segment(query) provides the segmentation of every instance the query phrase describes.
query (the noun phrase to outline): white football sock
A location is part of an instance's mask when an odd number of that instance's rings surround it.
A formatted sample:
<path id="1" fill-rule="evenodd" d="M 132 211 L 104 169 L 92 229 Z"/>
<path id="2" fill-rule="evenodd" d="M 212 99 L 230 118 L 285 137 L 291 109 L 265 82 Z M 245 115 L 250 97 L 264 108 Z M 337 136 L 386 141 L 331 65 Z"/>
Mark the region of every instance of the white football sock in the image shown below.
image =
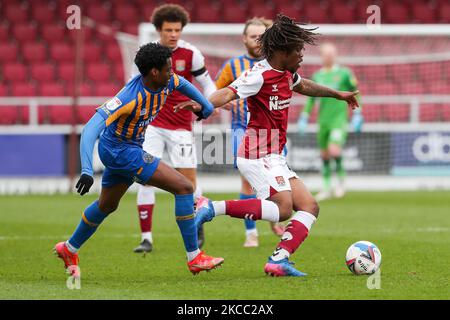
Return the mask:
<path id="1" fill-rule="evenodd" d="M 145 232 L 141 233 L 141 242 L 145 240 L 147 240 L 152 243 L 153 243 L 152 232 Z"/>
<path id="2" fill-rule="evenodd" d="M 188 262 L 192 261 L 200 252 L 200 249 L 196 249 L 196 250 L 191 252 L 187 252 L 187 254 Z"/>
<path id="3" fill-rule="evenodd" d="M 65 244 L 66 244 L 67 249 L 72 253 L 74 254 L 77 253 L 78 249 L 71 245 L 68 240 L 67 240 Z"/>
<path id="4" fill-rule="evenodd" d="M 213 201 L 212 204 L 214 208 L 215 214 L 215 216 L 221 215 L 225 215 L 226 213 L 226 208 L 225 201 Z"/>
<path id="5" fill-rule="evenodd" d="M 279 261 L 285 258 L 289 258 L 290 257 L 290 253 L 285 249 L 281 248 L 276 248 L 271 257 L 272 260 L 275 261 Z"/>
<path id="6" fill-rule="evenodd" d="M 279 222 L 279 208 L 277 204 L 271 201 L 267 200 L 261 200 L 261 211 L 262 209 L 261 215 L 261 219 L 266 221 L 275 222 Z"/>
<path id="7" fill-rule="evenodd" d="M 297 211 L 292 218 L 292 220 L 294 220 L 298 221 L 304 225 L 308 230 L 309 232 L 316 220 L 316 217 L 310 213 L 309 213 L 305 211 Z"/>

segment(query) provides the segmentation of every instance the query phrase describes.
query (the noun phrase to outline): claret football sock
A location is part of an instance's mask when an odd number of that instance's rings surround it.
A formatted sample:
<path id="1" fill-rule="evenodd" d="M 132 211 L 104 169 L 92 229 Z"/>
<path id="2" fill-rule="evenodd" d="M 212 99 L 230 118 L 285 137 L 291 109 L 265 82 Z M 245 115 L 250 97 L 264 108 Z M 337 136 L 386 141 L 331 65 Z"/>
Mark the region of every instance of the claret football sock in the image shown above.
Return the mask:
<path id="1" fill-rule="evenodd" d="M 301 244 L 306 238 L 312 226 L 316 222 L 316 217 L 308 212 L 302 211 L 298 211 L 292 218 L 287 226 L 285 231 L 281 238 L 281 240 L 278 245 L 272 256 L 272 260 L 277 261 L 282 259 L 287 258 L 296 251 Z"/>
<path id="2" fill-rule="evenodd" d="M 264 220 L 274 222 L 279 222 L 279 209 L 277 205 L 273 202 L 268 200 L 254 199 L 248 199 L 244 200 L 236 200 L 214 201 L 212 202 L 216 216 L 219 215 L 228 215 L 232 217 L 237 218 L 251 220 Z"/>
<path id="3" fill-rule="evenodd" d="M 244 222 L 245 224 L 246 232 L 247 234 L 252 233 L 256 233 L 257 231 L 256 226 L 256 222 L 252 220 L 247 219 L 246 218 Z M 240 200 L 250 199 L 254 199 L 257 197 L 253 194 L 251 195 L 247 195 L 242 193 L 240 195 Z"/>
<path id="4" fill-rule="evenodd" d="M 72 236 L 68 241 L 68 249 L 74 253 L 94 234 L 98 227 L 103 221 L 107 216 L 107 214 L 103 213 L 100 209 L 98 205 L 98 199 L 91 204 L 91 205 L 87 207 L 83 213 L 82 218 L 78 226 Z"/>
<path id="5" fill-rule="evenodd" d="M 198 249 L 197 228 L 195 224 L 194 217 L 194 198 L 193 194 L 185 194 L 183 195 L 175 195 L 175 209 L 176 221 L 180 230 L 184 243 L 187 254 L 189 262 L 200 252 Z"/>

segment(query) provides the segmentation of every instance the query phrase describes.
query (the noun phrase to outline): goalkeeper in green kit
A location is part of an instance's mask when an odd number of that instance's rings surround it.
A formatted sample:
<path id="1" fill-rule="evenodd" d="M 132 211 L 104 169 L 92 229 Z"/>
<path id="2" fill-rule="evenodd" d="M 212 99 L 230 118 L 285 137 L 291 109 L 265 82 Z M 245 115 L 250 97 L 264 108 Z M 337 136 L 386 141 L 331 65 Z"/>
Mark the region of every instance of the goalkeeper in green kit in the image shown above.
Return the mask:
<path id="1" fill-rule="evenodd" d="M 346 102 L 336 100 L 331 98 L 319 98 L 320 106 L 318 118 L 319 129 L 317 136 L 317 140 L 320 150 L 323 163 L 322 173 L 323 179 L 323 190 L 316 195 L 316 200 L 319 201 L 334 197 L 343 197 L 345 193 L 345 170 L 343 166 L 342 154 L 342 150 L 347 138 L 348 114 Z M 335 46 L 330 43 L 324 43 L 320 48 L 323 66 L 320 70 L 313 74 L 311 79 L 318 83 L 332 88 L 336 90 L 349 91 L 353 91 L 357 89 L 357 81 L 350 69 L 337 65 L 336 60 L 337 51 Z M 303 134 L 307 126 L 309 116 L 315 104 L 317 98 L 312 97 L 308 97 L 303 111 L 298 121 L 298 129 L 300 134 Z M 353 111 L 351 124 L 355 132 L 360 132 L 363 124 L 363 118 L 360 109 Z M 331 186 L 332 164 L 333 160 L 338 178 L 338 183 L 334 191 Z"/>

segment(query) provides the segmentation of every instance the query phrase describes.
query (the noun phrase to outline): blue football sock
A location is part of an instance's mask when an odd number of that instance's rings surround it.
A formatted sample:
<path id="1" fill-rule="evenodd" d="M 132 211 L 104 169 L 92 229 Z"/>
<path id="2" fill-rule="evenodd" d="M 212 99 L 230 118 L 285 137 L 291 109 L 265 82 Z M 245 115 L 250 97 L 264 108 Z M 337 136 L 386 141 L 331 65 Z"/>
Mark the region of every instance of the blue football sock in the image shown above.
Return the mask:
<path id="1" fill-rule="evenodd" d="M 194 217 L 194 199 L 193 194 L 185 194 L 183 195 L 175 195 L 175 210 L 176 220 L 182 236 L 184 242 L 185 248 L 187 252 L 192 252 L 198 249 L 197 226 L 196 228 Z"/>
<path id="2" fill-rule="evenodd" d="M 245 219 L 244 221 L 246 230 L 251 230 L 256 229 L 256 221 L 250 220 Z M 240 197 L 238 197 L 242 200 L 249 199 L 255 199 L 256 197 L 256 195 L 252 194 L 253 195 L 248 195 L 240 193 Z"/>
<path id="3" fill-rule="evenodd" d="M 90 238 L 97 229 L 97 228 L 107 216 L 106 214 L 101 211 L 98 206 L 98 200 L 87 207 L 84 212 L 81 220 L 78 226 L 72 236 L 68 241 L 71 246 L 78 249 Z"/>

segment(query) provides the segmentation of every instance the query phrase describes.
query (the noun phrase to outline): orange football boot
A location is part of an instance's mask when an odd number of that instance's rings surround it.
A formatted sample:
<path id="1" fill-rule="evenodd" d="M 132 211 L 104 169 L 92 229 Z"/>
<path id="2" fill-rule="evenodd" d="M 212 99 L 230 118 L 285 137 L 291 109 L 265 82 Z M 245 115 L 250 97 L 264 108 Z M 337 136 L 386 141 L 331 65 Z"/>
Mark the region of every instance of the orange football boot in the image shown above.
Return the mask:
<path id="1" fill-rule="evenodd" d="M 79 267 L 78 268 L 79 261 L 78 254 L 76 253 L 71 253 L 68 249 L 65 242 L 60 242 L 55 245 L 54 250 L 55 254 L 61 259 L 64 261 L 65 265 L 66 272 L 70 274 L 72 276 L 80 276 Z"/>
<path id="2" fill-rule="evenodd" d="M 195 275 L 202 271 L 209 271 L 216 268 L 221 265 L 224 261 L 224 259 L 219 257 L 213 257 L 206 255 L 203 251 L 199 251 L 201 252 L 191 261 L 187 263 L 188 267 L 189 270 Z"/>

